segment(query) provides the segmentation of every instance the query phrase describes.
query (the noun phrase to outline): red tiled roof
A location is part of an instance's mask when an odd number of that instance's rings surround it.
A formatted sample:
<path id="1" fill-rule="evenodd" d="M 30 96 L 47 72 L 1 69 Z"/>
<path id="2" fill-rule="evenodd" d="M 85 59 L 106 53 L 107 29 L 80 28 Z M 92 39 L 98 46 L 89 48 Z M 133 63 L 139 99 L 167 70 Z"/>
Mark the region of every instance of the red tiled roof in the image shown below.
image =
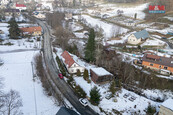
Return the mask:
<path id="1" fill-rule="evenodd" d="M 21 28 L 19 29 L 23 32 L 27 32 L 31 34 L 34 32 L 38 31 L 42 31 L 42 28 L 39 26 L 35 26 L 37 27 L 29 27 Z"/>
<path id="2" fill-rule="evenodd" d="M 64 61 L 67 66 L 68 64 L 68 68 L 70 68 L 75 62 L 71 56 L 67 51 L 65 51 L 60 55 L 66 60 Z"/>
<path id="3" fill-rule="evenodd" d="M 16 2 L 16 7 L 26 7 L 26 5 L 22 4 L 17 4 Z"/>
<path id="4" fill-rule="evenodd" d="M 146 56 L 147 58 L 156 59 L 160 59 L 160 56 L 148 54 Z"/>

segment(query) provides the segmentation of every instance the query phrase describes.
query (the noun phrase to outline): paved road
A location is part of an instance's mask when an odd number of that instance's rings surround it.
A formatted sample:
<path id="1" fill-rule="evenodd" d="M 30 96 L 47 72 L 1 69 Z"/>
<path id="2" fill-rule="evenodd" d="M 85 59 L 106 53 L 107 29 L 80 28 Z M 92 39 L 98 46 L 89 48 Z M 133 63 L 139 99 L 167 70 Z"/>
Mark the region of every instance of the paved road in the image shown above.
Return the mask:
<path id="1" fill-rule="evenodd" d="M 99 115 L 96 112 L 89 107 L 85 107 L 79 103 L 78 98 L 73 91 L 71 87 L 67 84 L 66 83 L 66 82 L 58 77 L 59 70 L 58 70 L 56 65 L 55 64 L 52 53 L 51 42 L 51 37 L 49 29 L 47 26 L 47 24 L 37 19 L 35 19 L 36 22 L 41 26 L 42 26 L 44 34 L 44 40 L 43 49 L 45 61 L 46 64 L 50 75 L 52 79 L 58 88 L 65 97 L 73 106 L 81 115 Z"/>

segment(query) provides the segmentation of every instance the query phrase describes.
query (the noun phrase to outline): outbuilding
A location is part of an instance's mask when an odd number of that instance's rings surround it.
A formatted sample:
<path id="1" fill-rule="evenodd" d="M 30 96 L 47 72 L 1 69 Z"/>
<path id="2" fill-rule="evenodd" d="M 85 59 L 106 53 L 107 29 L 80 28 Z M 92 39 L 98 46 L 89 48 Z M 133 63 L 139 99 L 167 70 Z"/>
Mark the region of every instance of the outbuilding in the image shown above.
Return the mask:
<path id="1" fill-rule="evenodd" d="M 99 67 L 95 68 L 91 68 L 90 70 L 91 80 L 95 83 L 100 84 L 114 80 L 113 79 L 113 74 L 112 74 L 103 68 L 102 67 Z"/>

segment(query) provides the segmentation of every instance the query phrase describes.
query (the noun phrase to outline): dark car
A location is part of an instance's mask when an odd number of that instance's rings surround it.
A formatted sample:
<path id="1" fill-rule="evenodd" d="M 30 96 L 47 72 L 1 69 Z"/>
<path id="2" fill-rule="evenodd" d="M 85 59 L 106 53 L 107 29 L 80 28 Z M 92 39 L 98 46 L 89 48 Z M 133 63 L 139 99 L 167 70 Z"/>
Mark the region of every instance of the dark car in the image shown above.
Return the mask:
<path id="1" fill-rule="evenodd" d="M 168 39 L 166 37 L 162 37 L 162 39 Z"/>
<path id="2" fill-rule="evenodd" d="M 59 73 L 58 75 L 60 79 L 63 79 L 63 77 L 62 73 Z"/>

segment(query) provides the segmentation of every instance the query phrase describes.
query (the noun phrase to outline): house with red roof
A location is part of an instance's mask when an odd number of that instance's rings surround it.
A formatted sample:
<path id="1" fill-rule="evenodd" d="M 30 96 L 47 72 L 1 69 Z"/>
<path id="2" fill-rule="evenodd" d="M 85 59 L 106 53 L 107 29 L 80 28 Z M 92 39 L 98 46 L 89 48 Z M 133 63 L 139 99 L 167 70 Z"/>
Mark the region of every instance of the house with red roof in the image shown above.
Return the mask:
<path id="1" fill-rule="evenodd" d="M 17 9 L 21 10 L 19 11 L 26 10 L 26 5 L 22 4 L 20 4 L 16 3 L 16 9 Z"/>
<path id="2" fill-rule="evenodd" d="M 65 51 L 60 55 L 64 58 L 62 59 L 69 73 L 74 74 L 72 73 L 77 73 L 78 69 L 82 74 L 84 72 L 85 68 L 79 65 L 73 58 L 69 53 L 70 52 Z"/>
<path id="3" fill-rule="evenodd" d="M 32 27 L 28 27 L 20 28 L 21 31 L 23 35 L 30 34 L 28 35 L 38 36 L 42 35 L 42 28 L 39 26 L 34 26 Z"/>

